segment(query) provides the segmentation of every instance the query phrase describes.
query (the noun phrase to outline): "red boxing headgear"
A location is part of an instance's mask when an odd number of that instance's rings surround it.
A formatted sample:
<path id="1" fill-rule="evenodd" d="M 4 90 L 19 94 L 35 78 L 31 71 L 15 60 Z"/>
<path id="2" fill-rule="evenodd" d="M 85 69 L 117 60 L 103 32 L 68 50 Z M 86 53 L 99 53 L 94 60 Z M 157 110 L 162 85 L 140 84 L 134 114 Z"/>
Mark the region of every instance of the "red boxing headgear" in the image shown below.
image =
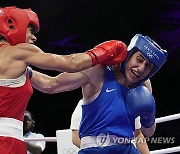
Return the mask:
<path id="1" fill-rule="evenodd" d="M 1 35 L 7 40 L 10 45 L 15 45 L 21 43 L 25 43 L 26 41 L 26 32 L 29 25 L 32 25 L 34 29 L 34 33 L 36 33 L 39 31 L 40 27 L 38 18 L 37 14 L 30 9 L 21 9 L 14 6 L 12 6 L 10 7 L 0 8 L 0 35 Z"/>

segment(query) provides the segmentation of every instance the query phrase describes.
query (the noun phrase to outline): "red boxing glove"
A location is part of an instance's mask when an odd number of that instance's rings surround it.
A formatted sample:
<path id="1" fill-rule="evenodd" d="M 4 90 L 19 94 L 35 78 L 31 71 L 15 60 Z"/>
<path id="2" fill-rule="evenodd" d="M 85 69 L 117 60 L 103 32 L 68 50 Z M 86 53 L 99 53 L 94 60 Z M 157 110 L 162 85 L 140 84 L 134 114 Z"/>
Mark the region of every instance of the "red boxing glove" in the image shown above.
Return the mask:
<path id="1" fill-rule="evenodd" d="M 85 52 L 90 55 L 92 59 L 92 65 L 94 66 L 100 63 L 101 64 L 107 64 L 105 63 L 115 58 L 116 64 L 118 60 L 118 64 L 125 60 L 125 59 L 127 55 L 127 47 L 123 42 L 116 40 L 112 40 L 101 43 L 92 49 Z M 115 65 L 114 63 L 113 65 Z"/>
<path id="2" fill-rule="evenodd" d="M 122 62 L 123 62 L 127 55 L 128 54 L 120 55 L 122 54 L 119 55 L 112 59 L 107 61 L 102 62 L 101 64 L 102 64 L 110 66 L 114 65 L 118 65 Z M 123 58 L 123 56 L 124 56 L 124 57 Z"/>

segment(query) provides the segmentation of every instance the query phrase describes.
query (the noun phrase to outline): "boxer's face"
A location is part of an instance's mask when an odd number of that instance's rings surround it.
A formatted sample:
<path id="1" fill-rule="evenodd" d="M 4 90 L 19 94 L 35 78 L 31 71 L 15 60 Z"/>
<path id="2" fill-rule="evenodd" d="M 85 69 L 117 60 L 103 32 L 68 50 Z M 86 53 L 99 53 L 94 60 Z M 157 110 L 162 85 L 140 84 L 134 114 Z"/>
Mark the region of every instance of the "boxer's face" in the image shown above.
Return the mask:
<path id="1" fill-rule="evenodd" d="M 28 26 L 26 33 L 26 43 L 34 44 L 34 43 L 37 39 L 34 34 L 34 31 L 33 26 Z"/>
<path id="2" fill-rule="evenodd" d="M 24 117 L 23 125 L 23 129 L 24 133 L 26 133 L 30 131 L 31 131 L 35 124 L 35 122 L 32 118 L 31 114 L 27 112 L 25 112 Z"/>
<path id="3" fill-rule="evenodd" d="M 125 67 L 125 75 L 129 83 L 135 83 L 145 78 L 151 71 L 153 67 L 153 64 L 148 61 L 143 55 L 140 51 L 138 51 L 134 53 L 130 58 L 127 63 Z"/>

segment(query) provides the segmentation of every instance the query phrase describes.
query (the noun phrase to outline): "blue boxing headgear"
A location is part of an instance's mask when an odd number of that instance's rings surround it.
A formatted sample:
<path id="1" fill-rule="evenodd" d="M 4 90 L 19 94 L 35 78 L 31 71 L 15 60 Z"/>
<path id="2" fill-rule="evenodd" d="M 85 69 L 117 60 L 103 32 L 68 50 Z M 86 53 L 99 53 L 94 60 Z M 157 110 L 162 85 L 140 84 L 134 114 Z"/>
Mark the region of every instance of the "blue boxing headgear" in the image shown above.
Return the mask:
<path id="1" fill-rule="evenodd" d="M 128 47 L 128 55 L 126 59 L 122 64 L 122 68 L 124 72 L 125 70 L 125 66 L 127 62 L 131 56 L 133 54 L 137 51 L 139 51 L 143 54 L 145 58 L 149 60 L 149 62 L 153 64 L 154 66 L 149 74 L 142 80 L 137 83 L 139 83 L 148 79 L 152 77 L 163 65 L 166 62 L 168 54 L 166 50 L 161 49 L 161 48 L 157 43 L 152 40 L 147 36 L 143 36 L 142 34 L 136 34 L 131 40 L 131 41 Z"/>

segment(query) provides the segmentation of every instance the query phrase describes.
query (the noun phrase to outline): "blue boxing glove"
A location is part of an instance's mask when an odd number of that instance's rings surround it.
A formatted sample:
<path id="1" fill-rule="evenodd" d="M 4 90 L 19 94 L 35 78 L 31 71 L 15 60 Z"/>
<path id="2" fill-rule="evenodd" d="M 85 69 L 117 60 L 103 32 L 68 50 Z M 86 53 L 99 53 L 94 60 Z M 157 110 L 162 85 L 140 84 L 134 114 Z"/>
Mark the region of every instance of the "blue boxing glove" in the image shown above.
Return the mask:
<path id="1" fill-rule="evenodd" d="M 127 95 L 126 102 L 126 107 L 128 114 L 129 115 L 131 119 L 135 119 L 136 117 L 140 116 L 140 121 L 142 126 L 146 128 L 148 128 L 152 127 L 155 121 L 155 117 L 156 109 L 155 100 L 151 93 L 149 91 L 145 86 L 139 86 L 135 88 L 130 90 L 129 91 Z"/>

